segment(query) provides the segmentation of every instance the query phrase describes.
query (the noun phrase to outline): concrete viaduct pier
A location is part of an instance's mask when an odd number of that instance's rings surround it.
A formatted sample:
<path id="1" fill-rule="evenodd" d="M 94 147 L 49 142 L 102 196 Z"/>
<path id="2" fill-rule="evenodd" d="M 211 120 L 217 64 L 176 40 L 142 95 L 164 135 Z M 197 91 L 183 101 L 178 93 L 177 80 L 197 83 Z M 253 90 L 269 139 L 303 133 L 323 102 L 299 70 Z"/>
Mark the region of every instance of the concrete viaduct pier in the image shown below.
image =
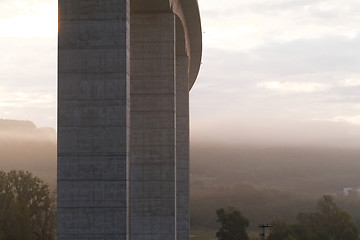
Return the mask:
<path id="1" fill-rule="evenodd" d="M 189 240 L 189 92 L 195 82 L 200 66 L 202 46 L 200 17 L 197 0 L 59 0 L 58 84 L 58 240 Z"/>

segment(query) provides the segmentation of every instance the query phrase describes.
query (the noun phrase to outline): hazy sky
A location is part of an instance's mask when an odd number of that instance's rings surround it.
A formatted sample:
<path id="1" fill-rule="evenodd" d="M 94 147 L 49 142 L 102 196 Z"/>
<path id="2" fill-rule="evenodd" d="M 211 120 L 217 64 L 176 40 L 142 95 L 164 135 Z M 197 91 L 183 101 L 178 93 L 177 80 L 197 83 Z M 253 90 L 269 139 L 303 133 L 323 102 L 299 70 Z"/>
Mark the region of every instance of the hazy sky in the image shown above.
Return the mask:
<path id="1" fill-rule="evenodd" d="M 206 140 L 211 141 L 251 143 L 256 142 L 282 144 L 317 144 L 324 143 L 333 145 L 360 146 L 360 0 L 223 0 L 220 5 L 218 0 L 199 0 L 202 18 L 204 44 L 202 66 L 198 79 L 191 92 L 191 132 L 194 141 Z M 39 126 L 56 127 L 56 68 L 57 0 L 0 0 L 0 118 L 32 120 Z"/>

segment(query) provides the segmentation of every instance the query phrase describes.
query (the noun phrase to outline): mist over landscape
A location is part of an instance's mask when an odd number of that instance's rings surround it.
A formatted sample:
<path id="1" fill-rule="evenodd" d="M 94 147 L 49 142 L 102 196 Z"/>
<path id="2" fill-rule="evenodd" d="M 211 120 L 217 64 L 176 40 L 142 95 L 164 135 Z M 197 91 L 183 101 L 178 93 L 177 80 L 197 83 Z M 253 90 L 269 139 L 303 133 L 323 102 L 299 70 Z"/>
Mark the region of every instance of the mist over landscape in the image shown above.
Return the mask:
<path id="1" fill-rule="evenodd" d="M 52 182 L 56 177 L 56 133 L 54 129 L 50 128 L 37 128 L 33 122 L 29 121 L 5 120 L 0 118 L 0 169 L 4 171 L 14 170 L 12 169 L 30 171 Z"/>
<path id="2" fill-rule="evenodd" d="M 243 214 L 250 219 L 250 228 L 255 231 L 258 224 L 264 222 L 270 222 L 275 219 L 281 219 L 288 222 L 294 222 L 298 212 L 313 210 L 316 202 L 323 194 L 330 194 L 335 196 L 340 205 L 351 213 L 356 223 L 360 226 L 360 199 L 355 196 L 346 197 L 342 194 L 344 187 L 360 187 L 360 150 L 355 147 L 330 146 L 326 144 L 313 146 L 301 144 L 288 144 L 280 141 L 275 144 L 265 144 L 261 142 L 249 144 L 230 144 L 223 140 L 216 144 L 216 139 L 200 140 L 193 136 L 191 146 L 191 223 L 192 229 L 207 229 L 214 232 L 217 228 L 215 210 L 222 207 L 233 206 L 241 210 Z M 37 128 L 33 122 L 29 121 L 6 120 L 2 119 L 0 123 L 0 169 L 6 171 L 13 169 L 30 171 L 44 179 L 55 189 L 56 180 L 56 133 L 54 129 L 48 128 Z"/>
<path id="3" fill-rule="evenodd" d="M 359 69 L 360 59 L 360 31 L 359 22 L 360 0 L 318 0 L 314 1 L 292 0 L 229 0 L 220 2 L 216 0 L 198 0 L 201 15 L 203 52 L 199 75 L 190 93 L 190 172 L 191 240 L 215 240 L 218 228 L 216 210 L 220 208 L 235 207 L 251 222 L 248 230 L 252 240 L 258 239 L 258 225 L 279 221 L 288 225 L 297 223 L 301 214 L 312 216 L 318 202 L 325 194 L 332 197 L 341 210 L 347 211 L 356 225 L 360 229 L 360 79 Z M 58 0 L 3 0 L 0 9 L 0 171 L 21 170 L 29 171 L 48 183 L 52 192 L 56 193 L 57 163 L 57 135 L 58 11 Z M 288 235 L 280 240 L 306 240 L 304 238 Z"/>

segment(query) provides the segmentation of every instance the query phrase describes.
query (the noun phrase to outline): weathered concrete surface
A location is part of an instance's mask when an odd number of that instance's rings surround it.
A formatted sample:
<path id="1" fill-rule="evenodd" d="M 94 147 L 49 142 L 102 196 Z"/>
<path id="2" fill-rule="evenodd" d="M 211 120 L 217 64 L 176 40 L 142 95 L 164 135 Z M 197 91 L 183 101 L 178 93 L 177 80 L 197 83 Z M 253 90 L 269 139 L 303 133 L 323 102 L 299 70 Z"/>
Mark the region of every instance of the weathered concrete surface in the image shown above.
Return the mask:
<path id="1" fill-rule="evenodd" d="M 127 239 L 128 205 L 127 197 L 128 185 L 128 178 L 127 174 L 129 153 L 129 26 L 129 0 L 109 0 L 105 1 L 89 0 L 59 0 L 59 24 L 58 125 L 58 240 L 101 239 Z"/>
<path id="2" fill-rule="evenodd" d="M 181 11 L 177 10 L 174 10 L 175 14 L 179 16 L 183 24 L 186 43 L 187 52 L 189 59 L 189 90 L 192 88 L 198 75 L 201 63 L 202 49 L 202 36 L 201 21 L 199 12 L 199 8 L 197 0 L 172 0 L 181 5 Z M 177 4 L 172 8 L 177 9 Z"/>
<path id="3" fill-rule="evenodd" d="M 202 49 L 202 36 L 201 23 L 198 4 L 197 0 L 131 0 L 131 8 L 136 12 L 157 12 L 166 11 L 170 7 L 175 14 L 179 17 L 182 23 L 184 29 L 184 33 L 186 42 L 186 49 L 189 59 L 189 91 L 194 84 L 197 77 L 201 63 Z"/>
<path id="4" fill-rule="evenodd" d="M 192 87 L 199 70 L 201 54 L 201 29 L 197 0 L 132 0 L 130 9 L 130 0 L 109 0 L 105 1 L 91 0 L 59 0 L 59 69 L 58 136 L 58 240 L 86 239 L 179 240 L 189 239 L 189 101 L 188 90 Z"/>
<path id="5" fill-rule="evenodd" d="M 188 240 L 190 233 L 189 194 L 189 89 L 189 59 L 187 54 L 185 38 L 183 25 L 180 19 L 177 16 L 176 23 L 176 193 L 176 202 L 177 204 L 176 208 L 177 236 L 177 240 Z"/>
<path id="6" fill-rule="evenodd" d="M 130 191 L 131 224 L 130 231 L 132 239 L 152 239 L 167 240 L 176 239 L 176 220 L 175 216 L 176 212 L 175 177 L 175 143 L 176 139 L 175 94 L 175 16 L 171 11 L 161 13 L 132 13 L 131 19 L 131 137 L 130 176 L 131 180 Z"/>
<path id="7" fill-rule="evenodd" d="M 177 206 L 177 239 L 182 240 L 189 239 L 190 229 L 189 222 L 190 218 L 189 213 L 189 102 L 188 79 L 188 56 L 178 56 L 176 60 L 177 61 L 176 80 L 177 84 L 176 99 L 176 180 L 177 200 L 176 198 Z"/>

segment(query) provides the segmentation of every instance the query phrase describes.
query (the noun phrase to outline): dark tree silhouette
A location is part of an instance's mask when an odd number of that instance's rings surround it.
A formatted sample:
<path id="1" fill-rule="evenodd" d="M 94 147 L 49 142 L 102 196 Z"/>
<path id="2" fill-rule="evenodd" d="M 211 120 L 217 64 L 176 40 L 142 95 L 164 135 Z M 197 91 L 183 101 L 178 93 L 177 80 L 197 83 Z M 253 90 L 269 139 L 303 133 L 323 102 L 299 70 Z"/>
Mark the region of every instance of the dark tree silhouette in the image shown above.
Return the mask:
<path id="1" fill-rule="evenodd" d="M 280 221 L 274 221 L 272 224 L 273 228 L 269 236 L 268 240 L 282 240 L 286 239 L 303 240 L 358 240 L 358 230 L 349 213 L 338 208 L 333 198 L 326 194 L 318 203 L 316 212 L 310 213 L 299 213 L 297 217 L 298 224 L 288 225 Z"/>
<path id="2" fill-rule="evenodd" d="M 22 171 L 11 171 L 7 173 L 0 171 L 0 240 L 51 240 L 55 239 L 55 228 L 56 224 L 55 203 L 54 198 L 51 197 L 48 185 L 44 183 L 41 179 L 34 177 L 31 173 Z"/>
<path id="3" fill-rule="evenodd" d="M 249 225 L 249 220 L 243 216 L 242 215 L 237 209 L 228 207 L 226 210 L 222 208 L 217 210 L 216 213 L 218 218 L 217 222 L 221 224 L 221 226 L 219 230 L 216 234 L 217 238 L 220 240 L 248 240 L 249 238 L 246 229 Z"/>
<path id="4" fill-rule="evenodd" d="M 317 210 L 318 208 L 317 225 L 323 236 L 327 236 L 328 239 L 335 240 L 358 240 L 358 230 L 349 213 L 338 208 L 332 197 L 326 194 L 318 203 Z"/>

